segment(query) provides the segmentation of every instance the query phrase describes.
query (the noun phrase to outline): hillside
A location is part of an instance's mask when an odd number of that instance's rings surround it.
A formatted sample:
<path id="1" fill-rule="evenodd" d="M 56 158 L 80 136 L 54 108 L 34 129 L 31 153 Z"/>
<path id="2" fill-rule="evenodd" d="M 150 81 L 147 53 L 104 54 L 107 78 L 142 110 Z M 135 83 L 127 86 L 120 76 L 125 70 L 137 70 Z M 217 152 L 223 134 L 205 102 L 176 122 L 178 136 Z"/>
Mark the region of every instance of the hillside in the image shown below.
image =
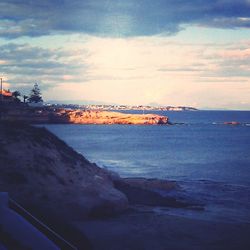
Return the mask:
<path id="1" fill-rule="evenodd" d="M 32 207 L 44 211 L 45 213 L 70 219 L 76 219 L 85 217 L 91 215 L 103 215 L 121 211 L 127 207 L 127 199 L 124 194 L 114 188 L 111 180 L 105 171 L 88 161 L 81 155 L 76 152 L 55 136 L 44 128 L 32 127 L 24 124 L 10 123 L 0 123 L 0 190 L 9 192 L 10 196 L 25 207 Z"/>
<path id="2" fill-rule="evenodd" d="M 139 178 L 131 178 L 125 179 L 120 177 L 113 173 L 112 174 L 90 162 L 46 129 L 44 128 L 27 125 L 19 122 L 0 122 L 0 192 L 8 192 L 10 197 L 39 219 L 65 238 L 81 249 L 91 249 L 91 244 L 82 231 L 73 223 L 77 221 L 85 222 L 101 217 L 106 218 L 112 215 L 126 214 L 135 209 L 138 205 L 154 207 L 157 206 L 181 208 L 192 207 L 196 205 L 189 201 L 182 200 L 180 201 L 172 197 L 163 196 L 155 190 L 169 191 L 178 187 L 176 183 L 163 180 Z"/>

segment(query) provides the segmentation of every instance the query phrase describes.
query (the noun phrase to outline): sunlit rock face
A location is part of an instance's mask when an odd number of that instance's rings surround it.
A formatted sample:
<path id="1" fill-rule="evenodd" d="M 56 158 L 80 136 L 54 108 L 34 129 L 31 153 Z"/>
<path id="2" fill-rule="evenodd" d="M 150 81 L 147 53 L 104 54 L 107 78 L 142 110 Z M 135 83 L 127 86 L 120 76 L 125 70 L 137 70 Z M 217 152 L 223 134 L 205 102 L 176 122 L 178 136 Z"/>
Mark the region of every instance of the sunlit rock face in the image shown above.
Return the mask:
<path id="1" fill-rule="evenodd" d="M 98 216 L 109 215 L 124 210 L 127 206 L 128 202 L 125 195 L 113 187 L 113 183 L 108 173 L 97 166 L 91 163 L 51 133 L 44 128 L 38 128 L 20 124 L 6 123 L 0 123 L 0 190 L 9 192 L 10 197 L 14 199 L 25 207 L 34 211 L 42 211 L 45 215 L 49 214 L 65 218 L 74 219 L 83 218 L 89 216 Z"/>
<path id="2" fill-rule="evenodd" d="M 138 125 L 150 125 L 169 124 L 168 117 L 154 114 L 128 114 L 117 112 L 110 111 L 80 110 L 59 109 L 45 108 L 32 108 L 26 105 L 19 105 L 12 106 L 6 106 L 5 111 L 2 115 L 2 119 L 8 121 L 21 121 L 29 123 L 62 123 L 67 124 L 71 123 L 80 124 L 115 124 Z"/>
<path id="3" fill-rule="evenodd" d="M 234 121 L 228 121 L 230 122 L 225 122 L 222 124 L 227 125 L 240 125 L 240 122 Z"/>
<path id="4" fill-rule="evenodd" d="M 88 111 L 78 110 L 62 110 L 57 112 L 57 117 L 55 117 L 55 120 L 67 122 L 71 123 L 84 124 L 118 124 L 145 125 L 149 125 L 168 124 L 168 117 L 152 114 L 128 114 L 116 112 L 100 111 L 94 111 L 86 110 Z"/>

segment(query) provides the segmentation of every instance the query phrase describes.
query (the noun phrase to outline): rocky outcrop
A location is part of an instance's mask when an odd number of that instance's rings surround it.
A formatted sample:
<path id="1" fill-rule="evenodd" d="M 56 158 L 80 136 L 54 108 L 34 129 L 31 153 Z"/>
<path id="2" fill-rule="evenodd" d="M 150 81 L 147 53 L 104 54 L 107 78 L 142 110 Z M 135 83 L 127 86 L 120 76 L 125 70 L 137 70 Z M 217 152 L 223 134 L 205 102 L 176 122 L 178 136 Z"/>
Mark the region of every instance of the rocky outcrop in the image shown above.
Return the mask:
<path id="1" fill-rule="evenodd" d="M 61 122 L 81 124 L 120 124 L 147 125 L 168 124 L 168 117 L 151 114 L 128 114 L 117 112 L 100 111 L 82 110 L 67 110 L 63 109 L 56 112 L 52 118 L 52 121 L 57 122 Z"/>
<path id="2" fill-rule="evenodd" d="M 1 112 L 2 120 L 9 121 L 20 121 L 30 123 L 40 123 L 75 124 L 117 124 L 140 125 L 147 125 L 170 124 L 167 117 L 154 114 L 129 114 L 117 112 L 109 111 L 80 110 L 70 109 L 56 109 L 47 107 L 37 108 L 32 108 L 27 105 L 23 104 L 12 104 L 4 107 L 0 110 Z"/>
<path id="3" fill-rule="evenodd" d="M 176 182 L 157 179 L 135 178 L 115 178 L 114 183 L 115 187 L 124 193 L 128 197 L 129 204 L 134 205 L 158 206 L 180 208 L 186 208 L 202 210 L 203 206 L 195 202 L 186 200 L 185 199 L 179 200 L 172 196 L 168 195 L 168 192 L 179 187 Z"/>
<path id="4" fill-rule="evenodd" d="M 222 124 L 227 125 L 235 125 L 233 126 L 237 125 L 240 125 L 240 122 L 234 121 L 228 121 L 230 122 L 225 122 Z"/>
<path id="5" fill-rule="evenodd" d="M 166 191 L 170 191 L 174 189 L 178 188 L 178 184 L 174 181 L 170 181 L 159 179 L 154 178 L 150 179 L 144 178 L 140 178 L 136 177 L 138 178 L 123 178 L 119 180 L 121 181 L 126 184 L 134 187 L 141 188 L 148 190 L 157 190 Z M 120 179 L 118 179 L 114 180 L 116 181 Z"/>
<path id="6" fill-rule="evenodd" d="M 59 216 L 69 220 L 83 218 L 87 216 L 93 216 L 107 215 L 122 211 L 127 207 L 128 203 L 126 196 L 124 194 L 113 187 L 113 183 L 106 171 L 91 163 L 51 133 L 44 128 L 39 128 L 26 125 L 6 122 L 1 122 L 0 127 L 0 190 L 8 192 L 11 197 L 25 207 L 30 209 L 35 212 L 39 210 L 48 215 Z"/>

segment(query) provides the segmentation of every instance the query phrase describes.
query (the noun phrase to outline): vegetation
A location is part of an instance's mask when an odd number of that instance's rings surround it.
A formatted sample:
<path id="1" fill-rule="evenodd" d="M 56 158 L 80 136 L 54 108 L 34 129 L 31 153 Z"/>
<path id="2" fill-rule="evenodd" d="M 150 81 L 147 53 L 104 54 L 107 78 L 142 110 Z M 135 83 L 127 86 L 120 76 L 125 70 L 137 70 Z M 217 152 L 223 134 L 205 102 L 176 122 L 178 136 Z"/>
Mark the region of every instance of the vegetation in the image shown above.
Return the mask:
<path id="1" fill-rule="evenodd" d="M 42 95 L 39 87 L 37 83 L 36 82 L 31 90 L 29 95 L 23 94 L 21 94 L 21 92 L 17 90 L 16 90 L 12 92 L 8 89 L 9 90 L 4 89 L 2 94 L 0 90 L 0 96 L 2 96 L 1 100 L 4 98 L 8 98 L 15 102 L 16 103 L 22 103 L 20 102 L 27 103 L 25 102 L 34 103 L 39 103 L 43 102 Z"/>
<path id="2" fill-rule="evenodd" d="M 32 89 L 28 98 L 28 101 L 31 103 L 36 103 L 43 102 L 43 101 L 40 89 L 37 83 L 35 83 L 33 89 Z"/>
<path id="3" fill-rule="evenodd" d="M 12 94 L 13 97 L 16 102 L 20 102 L 20 99 L 19 98 L 21 95 L 19 91 L 14 91 Z"/>

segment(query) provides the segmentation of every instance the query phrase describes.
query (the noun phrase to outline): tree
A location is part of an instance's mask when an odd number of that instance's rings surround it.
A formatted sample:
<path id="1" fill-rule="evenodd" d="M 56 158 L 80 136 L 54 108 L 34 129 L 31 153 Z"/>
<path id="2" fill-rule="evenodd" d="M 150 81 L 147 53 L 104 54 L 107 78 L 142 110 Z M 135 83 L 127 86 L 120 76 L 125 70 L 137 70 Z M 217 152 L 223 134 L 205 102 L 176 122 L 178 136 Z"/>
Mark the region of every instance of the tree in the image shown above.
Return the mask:
<path id="1" fill-rule="evenodd" d="M 37 83 L 35 83 L 33 89 L 32 89 L 28 98 L 28 101 L 31 103 L 36 103 L 43 102 L 43 99 L 42 98 L 40 89 Z"/>
<path id="2" fill-rule="evenodd" d="M 12 95 L 14 99 L 16 102 L 20 102 L 20 99 L 19 98 L 21 95 L 19 91 L 16 91 L 12 92 Z"/>

